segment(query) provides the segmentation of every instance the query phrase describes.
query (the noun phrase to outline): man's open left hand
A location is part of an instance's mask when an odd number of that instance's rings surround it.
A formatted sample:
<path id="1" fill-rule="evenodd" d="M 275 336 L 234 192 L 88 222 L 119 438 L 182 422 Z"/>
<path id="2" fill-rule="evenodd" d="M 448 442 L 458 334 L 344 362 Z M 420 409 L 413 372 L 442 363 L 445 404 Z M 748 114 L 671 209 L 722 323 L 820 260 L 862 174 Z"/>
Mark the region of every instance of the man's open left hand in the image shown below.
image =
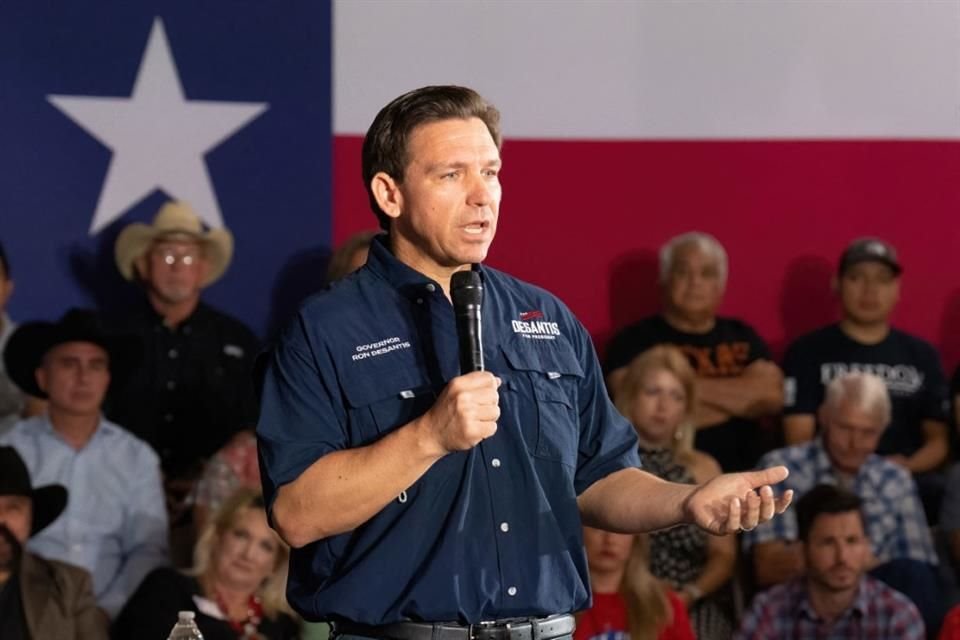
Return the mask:
<path id="1" fill-rule="evenodd" d="M 793 497 L 793 490 L 788 490 L 776 499 L 770 485 L 780 483 L 789 475 L 786 467 L 779 466 L 756 471 L 720 475 L 699 487 L 688 497 L 684 506 L 687 519 L 712 534 L 721 535 L 751 530 L 759 524 L 770 520 L 777 514 L 781 514 L 789 505 Z"/>

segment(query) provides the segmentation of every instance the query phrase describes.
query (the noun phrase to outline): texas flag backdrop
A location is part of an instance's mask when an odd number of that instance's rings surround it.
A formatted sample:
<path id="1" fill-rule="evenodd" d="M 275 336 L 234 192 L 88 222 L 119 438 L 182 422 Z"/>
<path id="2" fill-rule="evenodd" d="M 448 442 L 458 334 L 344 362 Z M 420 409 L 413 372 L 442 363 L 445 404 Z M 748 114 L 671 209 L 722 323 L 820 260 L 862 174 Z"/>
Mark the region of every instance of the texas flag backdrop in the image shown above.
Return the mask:
<path id="1" fill-rule="evenodd" d="M 112 266 L 112 241 L 125 223 L 147 220 L 168 196 L 191 200 L 210 225 L 225 224 L 237 235 L 237 255 L 226 277 L 209 289 L 208 298 L 268 335 L 306 293 L 319 287 L 330 248 L 357 230 L 375 227 L 360 177 L 361 136 L 379 108 L 404 91 L 427 84 L 453 83 L 473 86 L 502 109 L 505 137 L 501 224 L 488 263 L 558 293 L 584 322 L 601 348 L 613 330 L 657 308 L 656 249 L 671 236 L 694 228 L 716 234 L 730 252 L 730 280 L 722 312 L 749 320 L 776 347 L 837 315 L 829 283 L 839 254 L 850 238 L 878 234 L 896 244 L 906 269 L 896 323 L 935 342 L 950 368 L 960 359 L 960 271 L 954 267 L 960 227 L 960 2 L 890 0 L 882 3 L 808 2 L 619 1 L 567 2 L 368 0 L 361 2 L 100 2 L 74 7 L 5 3 L 0 14 L 0 235 L 9 251 L 18 288 L 9 307 L 14 318 L 53 317 L 70 304 L 120 305 L 131 296 Z"/>

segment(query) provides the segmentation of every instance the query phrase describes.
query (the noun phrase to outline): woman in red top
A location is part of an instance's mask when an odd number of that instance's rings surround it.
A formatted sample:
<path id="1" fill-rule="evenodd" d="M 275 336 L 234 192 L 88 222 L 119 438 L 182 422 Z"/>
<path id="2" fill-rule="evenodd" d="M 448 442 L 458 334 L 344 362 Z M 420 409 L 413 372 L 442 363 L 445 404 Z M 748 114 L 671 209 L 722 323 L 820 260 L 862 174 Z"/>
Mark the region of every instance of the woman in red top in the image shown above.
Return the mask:
<path id="1" fill-rule="evenodd" d="M 593 607 L 578 614 L 574 640 L 695 640 L 685 606 L 677 595 L 650 573 L 649 566 L 647 537 L 643 535 L 616 534 L 585 526 L 584 536 L 593 593 Z"/>

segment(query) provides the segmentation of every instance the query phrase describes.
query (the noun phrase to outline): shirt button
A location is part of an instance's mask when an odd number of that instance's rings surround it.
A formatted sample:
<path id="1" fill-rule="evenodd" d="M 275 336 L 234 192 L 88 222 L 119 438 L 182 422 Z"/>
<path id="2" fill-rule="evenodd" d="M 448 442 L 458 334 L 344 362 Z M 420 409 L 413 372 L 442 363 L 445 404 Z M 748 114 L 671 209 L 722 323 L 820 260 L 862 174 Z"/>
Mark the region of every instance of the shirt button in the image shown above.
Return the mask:
<path id="1" fill-rule="evenodd" d="M 423 304 L 423 300 L 422 298 L 418 298 L 416 301 L 417 304 Z"/>
<path id="2" fill-rule="evenodd" d="M 166 388 L 169 390 L 173 390 L 176 386 L 176 382 L 172 380 L 168 380 L 166 384 Z"/>
<path id="3" fill-rule="evenodd" d="M 505 533 L 509 531 L 509 524 L 506 522 L 502 522 L 500 525 L 500 530 Z"/>
<path id="4" fill-rule="evenodd" d="M 500 468 L 501 466 L 501 462 L 499 458 L 492 458 L 491 463 L 492 467 L 496 468 Z"/>
<path id="5" fill-rule="evenodd" d="M 512 586 L 507 589 L 508 596 L 515 596 L 517 593 L 517 588 L 514 586 Z"/>
<path id="6" fill-rule="evenodd" d="M 175 359 L 178 357 L 178 353 L 176 349 L 172 348 L 168 351 L 168 357 L 171 359 Z"/>
<path id="7" fill-rule="evenodd" d="M 164 421 L 168 423 L 169 423 L 173 421 L 173 415 L 170 413 L 168 413 L 164 415 Z"/>
<path id="8" fill-rule="evenodd" d="M 436 291 L 436 286 L 432 283 L 428 283 L 425 287 L 427 291 L 432 293 Z"/>

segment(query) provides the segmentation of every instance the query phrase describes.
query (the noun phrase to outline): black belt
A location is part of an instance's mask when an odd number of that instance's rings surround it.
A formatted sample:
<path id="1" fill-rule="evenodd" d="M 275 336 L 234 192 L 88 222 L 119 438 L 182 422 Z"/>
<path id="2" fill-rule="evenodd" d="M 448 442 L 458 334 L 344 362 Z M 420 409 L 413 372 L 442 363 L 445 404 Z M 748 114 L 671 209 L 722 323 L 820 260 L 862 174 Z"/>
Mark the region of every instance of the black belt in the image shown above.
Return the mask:
<path id="1" fill-rule="evenodd" d="M 334 633 L 393 640 L 546 640 L 571 635 L 575 628 L 575 617 L 567 613 L 543 618 L 520 618 L 474 624 L 403 622 L 381 625 L 366 625 L 347 621 L 335 622 L 333 626 Z"/>

